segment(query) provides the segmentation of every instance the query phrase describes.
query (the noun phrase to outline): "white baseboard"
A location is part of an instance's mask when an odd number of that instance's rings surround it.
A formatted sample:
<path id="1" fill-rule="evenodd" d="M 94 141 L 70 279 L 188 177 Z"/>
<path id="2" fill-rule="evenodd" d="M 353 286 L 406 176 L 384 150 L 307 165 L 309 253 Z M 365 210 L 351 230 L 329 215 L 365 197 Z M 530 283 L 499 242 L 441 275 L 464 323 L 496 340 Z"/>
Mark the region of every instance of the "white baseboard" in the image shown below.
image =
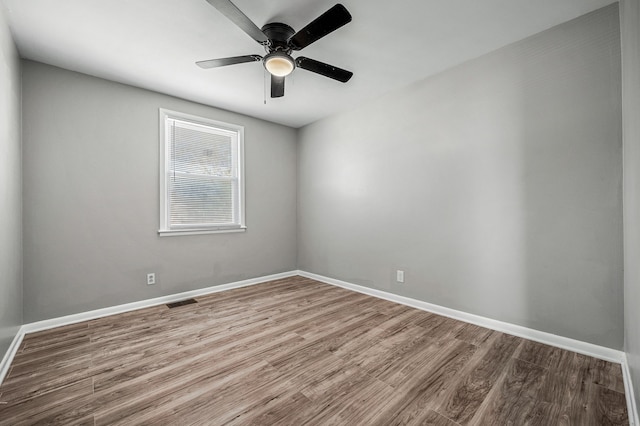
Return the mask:
<path id="1" fill-rule="evenodd" d="M 625 394 L 627 402 L 629 417 L 630 426 L 640 426 L 640 423 L 633 385 L 632 378 L 629 367 L 627 358 L 625 353 L 624 361 L 622 365 L 623 376 L 625 389 Z"/>
<path id="2" fill-rule="evenodd" d="M 290 271 L 282 273 L 259 277 L 180 293 L 110 307 L 26 324 L 21 327 L 13 340 L 11 345 L 0 363 L 0 383 L 1 385 L 8 372 L 11 363 L 25 335 L 26 334 L 103 317 L 145 308 L 228 290 L 254 285 L 266 282 L 290 277 L 298 275 L 297 271 Z"/>
<path id="3" fill-rule="evenodd" d="M 601 359 L 621 364 L 625 359 L 623 351 L 613 349 L 525 327 L 476 315 L 411 298 L 327 277 L 303 271 L 298 271 L 299 275 L 319 281 L 401 304 L 484 327 L 531 340 Z"/>
<path id="4" fill-rule="evenodd" d="M 638 419 L 638 409 L 635 401 L 627 357 L 625 352 L 601 346 L 521 326 L 480 316 L 411 298 L 343 281 L 304 271 L 298 271 L 298 275 L 328 284 L 387 300 L 414 308 L 455 319 L 516 336 L 579 353 L 607 361 L 614 362 L 621 365 L 630 426 L 640 426 Z"/>
<path id="5" fill-rule="evenodd" d="M 13 339 L 10 345 L 0 363 L 0 385 L 8 373 L 11 363 L 17 352 L 19 348 L 25 334 L 24 331 L 24 326 L 21 326 L 16 334 Z"/>
<path id="6" fill-rule="evenodd" d="M 298 271 L 298 275 L 336 286 L 416 308 L 505 333 L 590 356 L 596 358 L 620 364 L 622 369 L 630 426 L 640 426 L 637 407 L 635 401 L 631 377 L 625 352 L 621 351 L 565 337 L 476 315 L 433 304 L 380 290 L 370 288 L 304 271 Z"/>
<path id="7" fill-rule="evenodd" d="M 448 317 L 509 334 L 605 360 L 621 364 L 622 368 L 630 422 L 631 426 L 640 426 L 631 378 L 625 352 L 577 340 L 464 312 L 387 292 L 362 286 L 304 271 L 291 271 L 282 273 L 204 288 L 115 306 L 26 324 L 20 328 L 0 363 L 0 385 L 9 371 L 10 364 L 16 354 L 25 334 L 145 308 L 228 290 L 249 286 L 298 275 L 343 288 Z"/>
<path id="8" fill-rule="evenodd" d="M 297 275 L 297 271 L 290 271 L 288 272 L 265 276 L 189 291 L 159 297 L 85 312 L 31 323 L 24 325 L 26 333 L 30 333 L 103 317 L 159 305 L 223 291 L 249 286 L 275 280 L 291 277 Z"/>

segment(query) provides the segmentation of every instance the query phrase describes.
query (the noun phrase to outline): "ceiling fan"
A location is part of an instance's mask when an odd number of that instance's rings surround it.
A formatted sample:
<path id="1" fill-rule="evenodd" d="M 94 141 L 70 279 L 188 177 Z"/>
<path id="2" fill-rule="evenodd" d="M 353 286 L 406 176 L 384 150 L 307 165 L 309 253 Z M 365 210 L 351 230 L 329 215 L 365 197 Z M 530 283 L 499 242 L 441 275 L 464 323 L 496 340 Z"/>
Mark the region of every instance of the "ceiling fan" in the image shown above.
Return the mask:
<path id="1" fill-rule="evenodd" d="M 260 55 L 247 55 L 200 61 L 195 63 L 200 67 L 206 69 L 249 62 L 262 61 L 264 66 L 271 76 L 271 97 L 276 98 L 284 96 L 284 89 L 285 77 L 293 72 L 296 67 L 345 83 L 353 76 L 352 72 L 321 62 L 301 56 L 294 59 L 290 56 L 292 51 L 299 51 L 348 23 L 352 20 L 352 16 L 342 4 L 337 4 L 318 17 L 298 32 L 286 24 L 275 22 L 266 24 L 260 29 L 229 0 L 206 0 L 214 7 L 246 33 L 264 47 L 267 53 L 264 57 Z"/>

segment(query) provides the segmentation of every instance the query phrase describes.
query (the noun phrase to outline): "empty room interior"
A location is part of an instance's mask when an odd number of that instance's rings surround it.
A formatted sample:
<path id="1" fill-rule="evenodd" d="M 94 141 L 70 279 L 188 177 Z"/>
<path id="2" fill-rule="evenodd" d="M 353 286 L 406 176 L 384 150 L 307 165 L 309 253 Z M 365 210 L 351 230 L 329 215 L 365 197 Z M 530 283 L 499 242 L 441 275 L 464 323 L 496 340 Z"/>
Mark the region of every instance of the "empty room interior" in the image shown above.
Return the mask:
<path id="1" fill-rule="evenodd" d="M 637 425 L 640 395 L 640 213 L 640 0 L 351 1 L 149 0 L 100 2 L 96 0 L 0 0 L 0 425 L 226 424 L 463 425 Z"/>

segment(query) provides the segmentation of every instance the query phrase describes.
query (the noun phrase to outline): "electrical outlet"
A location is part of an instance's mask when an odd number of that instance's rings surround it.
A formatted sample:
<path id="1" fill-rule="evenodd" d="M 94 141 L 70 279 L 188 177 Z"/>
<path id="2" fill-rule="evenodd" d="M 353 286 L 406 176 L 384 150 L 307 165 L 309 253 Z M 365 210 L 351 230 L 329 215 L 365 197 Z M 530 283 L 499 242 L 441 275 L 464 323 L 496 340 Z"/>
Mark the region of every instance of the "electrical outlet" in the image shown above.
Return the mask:
<path id="1" fill-rule="evenodd" d="M 397 270 L 396 273 L 396 281 L 399 283 L 404 283 L 404 271 L 400 270 Z"/>
<path id="2" fill-rule="evenodd" d="M 147 276 L 147 285 L 153 285 L 157 282 L 156 281 L 155 273 L 148 273 Z"/>

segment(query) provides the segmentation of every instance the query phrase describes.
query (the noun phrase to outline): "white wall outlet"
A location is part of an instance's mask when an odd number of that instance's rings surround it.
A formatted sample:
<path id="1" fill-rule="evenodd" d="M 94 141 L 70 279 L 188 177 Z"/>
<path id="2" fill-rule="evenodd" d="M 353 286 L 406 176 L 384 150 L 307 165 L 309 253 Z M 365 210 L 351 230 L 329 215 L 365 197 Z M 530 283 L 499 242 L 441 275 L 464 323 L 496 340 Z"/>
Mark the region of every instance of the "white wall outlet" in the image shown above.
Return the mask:
<path id="1" fill-rule="evenodd" d="M 400 270 L 397 270 L 396 273 L 396 281 L 399 283 L 404 283 L 404 271 Z"/>
<path id="2" fill-rule="evenodd" d="M 155 273 L 148 273 L 147 276 L 147 285 L 153 285 L 157 282 L 156 281 Z"/>

